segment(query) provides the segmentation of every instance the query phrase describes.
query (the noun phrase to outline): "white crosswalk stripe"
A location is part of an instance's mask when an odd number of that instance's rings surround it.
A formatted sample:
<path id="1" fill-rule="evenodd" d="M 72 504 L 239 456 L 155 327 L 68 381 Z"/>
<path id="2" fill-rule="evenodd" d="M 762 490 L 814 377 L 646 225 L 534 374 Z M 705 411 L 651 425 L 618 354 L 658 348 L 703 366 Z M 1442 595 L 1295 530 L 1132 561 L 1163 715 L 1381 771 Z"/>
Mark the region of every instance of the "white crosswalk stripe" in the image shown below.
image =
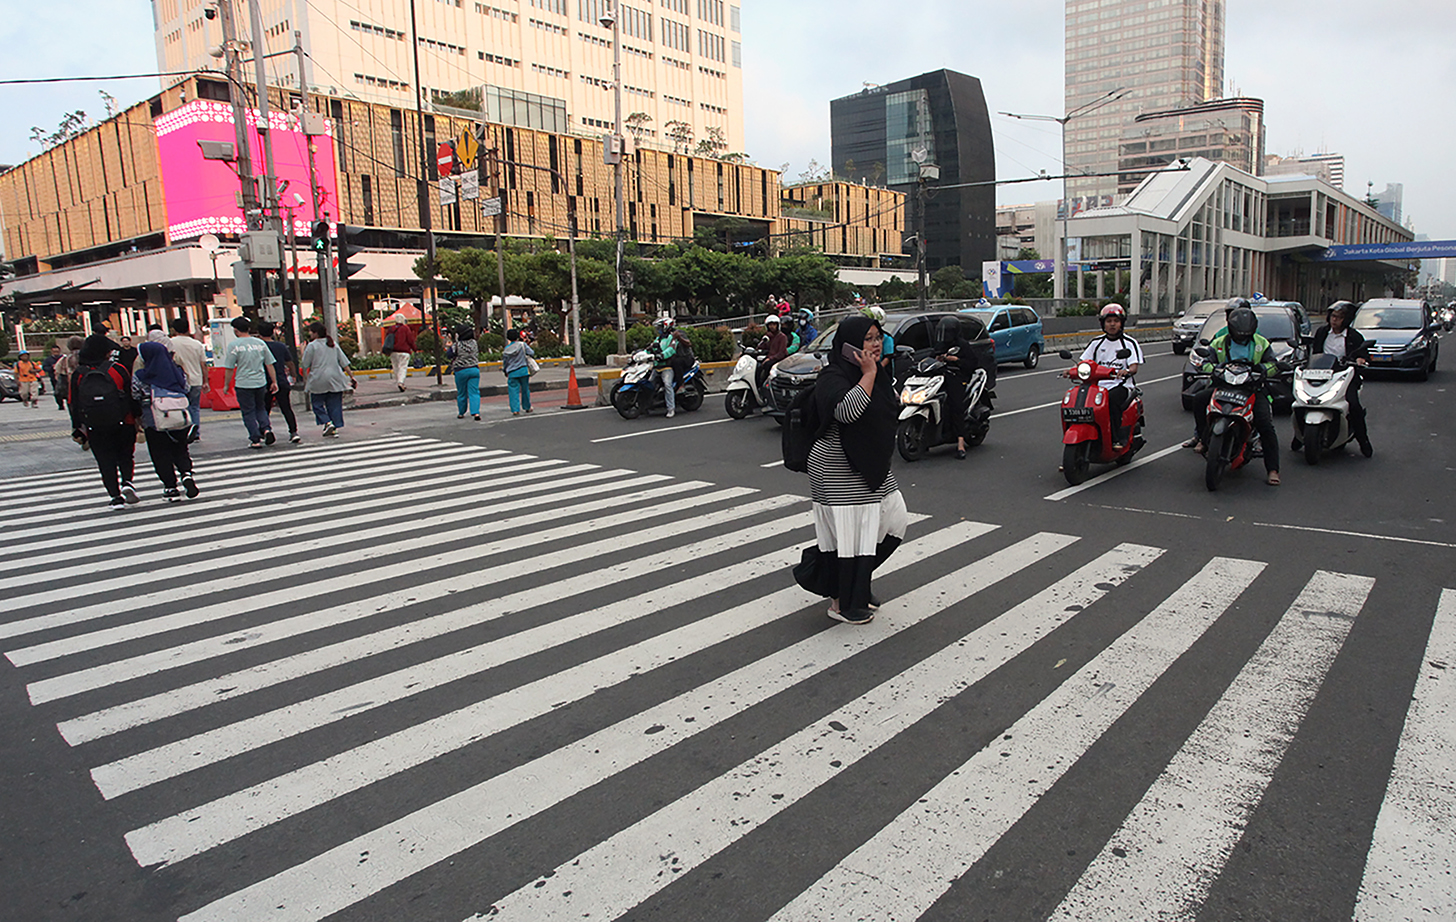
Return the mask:
<path id="1" fill-rule="evenodd" d="M 28 510 L 65 509 L 59 530 L 27 526 L 0 582 L 0 645 L 32 699 L 82 761 L 143 873 L 201 880 L 168 909 L 187 922 L 376 918 L 389 892 L 452 867 L 513 866 L 510 875 L 471 878 L 447 916 L 425 912 L 419 920 L 634 918 L 747 851 L 776 855 L 772 830 L 904 748 L 927 725 L 1039 657 L 1050 671 L 1023 704 L 992 715 L 973 745 L 951 740 L 944 760 L 860 835 L 842 839 L 827 825 L 818 863 L 752 913 L 783 920 L 947 918 L 941 901 L 995 846 L 1027 834 L 1023 820 L 1141 708 L 1160 706 L 1169 680 L 1208 668 L 1206 635 L 1233 625 L 1274 624 L 1247 662 L 1232 662 L 1102 832 L 1041 911 L 1058 920 L 1196 917 L 1310 712 L 1377 582 L 1366 576 L 1282 569 L 1273 594 L 1265 562 L 1111 540 L 915 515 L 909 539 L 875 573 L 886 600 L 870 625 L 836 625 L 787 572 L 813 537 L 805 498 L 406 436 L 209 460 L 208 491 L 196 503 L 93 514 L 94 470 L 37 475 L 0 486 L 0 500 Z M 1449 668 L 1456 659 L 1456 589 L 1441 596 L 1368 856 L 1355 914 L 1362 921 L 1452 915 L 1456 812 Z M 522 870 L 513 842 L 611 798 L 612 817 Z M 682 783 L 665 797 L 634 779 L 676 764 Z M 408 469 L 407 510 L 380 503 Z M 699 754 L 731 739 L 733 757 L 706 761 Z M 824 698 L 826 684 L 851 683 L 840 697 Z"/>

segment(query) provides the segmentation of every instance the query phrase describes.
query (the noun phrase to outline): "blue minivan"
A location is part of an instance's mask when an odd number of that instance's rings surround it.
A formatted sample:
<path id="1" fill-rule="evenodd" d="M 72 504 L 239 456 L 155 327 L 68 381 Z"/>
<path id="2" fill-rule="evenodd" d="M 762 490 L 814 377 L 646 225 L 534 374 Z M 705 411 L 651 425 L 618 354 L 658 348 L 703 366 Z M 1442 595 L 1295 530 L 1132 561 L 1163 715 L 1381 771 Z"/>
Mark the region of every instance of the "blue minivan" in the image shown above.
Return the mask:
<path id="1" fill-rule="evenodd" d="M 998 305 L 964 309 L 960 312 L 973 314 L 984 323 L 995 346 L 995 357 L 998 364 L 1020 361 L 1028 368 L 1035 368 L 1045 348 L 1042 320 L 1033 308 L 1015 305 Z"/>

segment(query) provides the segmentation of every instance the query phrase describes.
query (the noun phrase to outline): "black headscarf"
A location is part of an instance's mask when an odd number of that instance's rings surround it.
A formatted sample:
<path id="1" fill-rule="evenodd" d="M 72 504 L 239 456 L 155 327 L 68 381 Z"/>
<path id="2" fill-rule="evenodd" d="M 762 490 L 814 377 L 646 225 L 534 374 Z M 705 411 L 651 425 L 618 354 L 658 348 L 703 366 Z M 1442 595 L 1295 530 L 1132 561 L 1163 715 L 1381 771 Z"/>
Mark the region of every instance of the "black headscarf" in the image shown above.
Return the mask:
<path id="1" fill-rule="evenodd" d="M 869 406 L 859 419 L 852 423 L 840 425 L 840 442 L 850 466 L 863 476 L 870 490 L 877 490 L 887 477 L 893 451 L 898 409 L 889 372 L 883 368 L 877 371 Z M 859 382 L 863 375 L 861 368 L 844 355 L 843 346 L 847 344 L 861 349 L 867 331 L 880 325 L 870 318 L 861 315 L 847 317 L 838 325 L 825 368 L 819 373 L 815 389 L 816 406 L 823 429 L 834 420 L 834 411 L 847 393 Z"/>
<path id="2" fill-rule="evenodd" d="M 85 339 L 83 344 L 77 355 L 77 360 L 80 365 L 91 366 L 98 366 L 106 364 L 110 361 L 115 345 L 103 333 L 93 333 Z"/>

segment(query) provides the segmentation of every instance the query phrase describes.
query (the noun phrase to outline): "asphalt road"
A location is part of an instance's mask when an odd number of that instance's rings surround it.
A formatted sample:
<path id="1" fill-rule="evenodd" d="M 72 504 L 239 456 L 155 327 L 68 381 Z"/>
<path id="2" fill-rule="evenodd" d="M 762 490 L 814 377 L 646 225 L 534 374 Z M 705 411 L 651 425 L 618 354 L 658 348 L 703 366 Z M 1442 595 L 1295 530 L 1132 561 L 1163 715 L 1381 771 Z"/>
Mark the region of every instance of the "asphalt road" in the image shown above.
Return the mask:
<path id="1" fill-rule="evenodd" d="M 1371 381 L 1364 390 L 1376 457 L 1284 458 L 1282 487 L 1267 487 L 1256 465 L 1207 493 L 1198 457 L 1176 449 L 1192 425 L 1178 405 L 1180 358 L 1156 344 L 1140 376 L 1148 402 L 1147 461 L 1069 492 L 1059 472 L 1060 360 L 1002 372 L 990 437 L 963 462 L 944 449 L 896 470 L 916 524 L 875 585 L 886 606 L 870 626 L 837 625 L 788 579 L 787 566 L 810 540 L 806 478 L 778 466 L 778 429 L 769 419 L 728 420 L 716 395 L 699 412 L 623 421 L 610 408 L 511 415 L 489 400 L 478 424 L 441 403 L 350 414 L 341 440 L 246 452 L 238 421 L 210 421 L 197 454 L 201 499 L 165 507 L 140 452 L 141 506 L 110 514 L 84 454 L 44 433 L 62 414 L 0 405 L 1 484 L 9 528 L 0 587 L 0 810 L 8 917 L 27 920 L 512 919 L 1351 919 L 1453 918 L 1456 606 L 1449 371 L 1424 382 Z"/>

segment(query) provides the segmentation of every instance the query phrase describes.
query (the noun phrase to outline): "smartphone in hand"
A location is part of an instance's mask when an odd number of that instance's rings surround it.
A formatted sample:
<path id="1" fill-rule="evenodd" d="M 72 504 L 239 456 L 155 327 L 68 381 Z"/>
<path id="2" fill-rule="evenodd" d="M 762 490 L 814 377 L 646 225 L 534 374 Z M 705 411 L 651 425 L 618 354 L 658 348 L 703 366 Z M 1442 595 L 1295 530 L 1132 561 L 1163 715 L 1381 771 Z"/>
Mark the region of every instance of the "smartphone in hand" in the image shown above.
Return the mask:
<path id="1" fill-rule="evenodd" d="M 860 365 L 862 350 L 846 342 L 842 347 L 842 353 L 847 360 L 856 365 Z"/>

